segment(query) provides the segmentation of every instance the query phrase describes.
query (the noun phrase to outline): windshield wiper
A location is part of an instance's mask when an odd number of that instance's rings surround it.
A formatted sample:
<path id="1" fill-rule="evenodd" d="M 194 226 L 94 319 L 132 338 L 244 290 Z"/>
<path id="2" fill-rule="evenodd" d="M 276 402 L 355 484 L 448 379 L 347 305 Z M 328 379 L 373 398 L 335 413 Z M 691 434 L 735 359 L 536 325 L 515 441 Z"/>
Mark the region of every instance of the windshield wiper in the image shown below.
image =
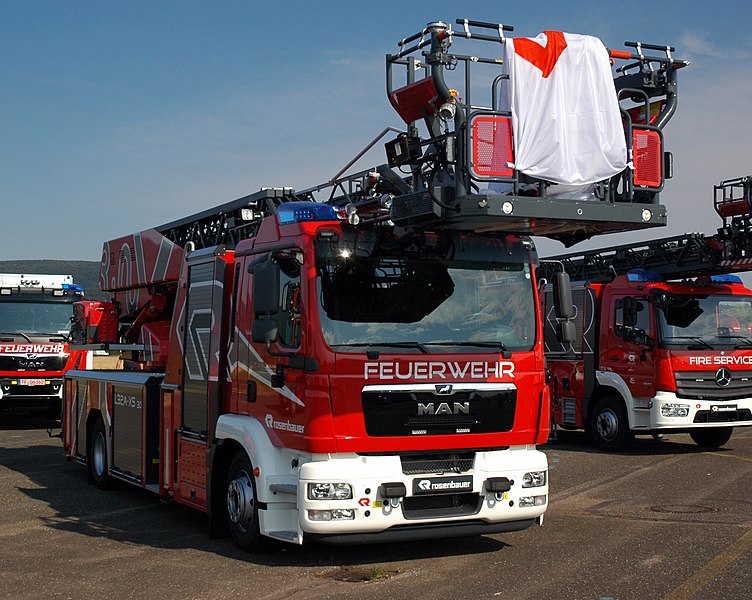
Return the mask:
<path id="1" fill-rule="evenodd" d="M 505 352 L 509 349 L 501 342 L 487 342 L 459 341 L 461 342 L 451 341 L 443 342 L 439 341 L 437 342 L 431 342 L 426 344 L 429 345 L 454 346 L 470 346 L 486 348 L 494 348 Z"/>
<path id="2" fill-rule="evenodd" d="M 31 338 L 26 334 L 22 332 L 0 332 L 0 335 L 8 335 L 13 336 L 18 335 L 22 336 L 30 343 L 32 342 Z"/>
<path id="3" fill-rule="evenodd" d="M 342 347 L 362 347 L 371 348 L 378 347 L 411 348 L 418 349 L 423 353 L 428 354 L 429 352 L 424 345 L 418 342 L 409 342 L 385 342 L 363 343 L 349 343 L 332 345 L 333 348 Z"/>
<path id="4" fill-rule="evenodd" d="M 46 337 L 49 337 L 51 341 L 59 339 L 63 341 L 69 341 L 70 339 L 69 334 L 62 333 L 58 332 L 54 332 L 48 333 L 45 332 L 40 334 Z"/>
<path id="5" fill-rule="evenodd" d="M 721 335 L 718 337 L 722 339 L 727 338 L 741 340 L 743 341 L 743 343 L 737 344 L 733 347 L 736 349 L 743 348 L 752 347 L 752 341 L 749 337 L 745 336 L 737 335 Z"/>
<path id="6" fill-rule="evenodd" d="M 702 348 L 713 349 L 713 346 L 706 341 L 700 337 L 694 336 L 671 336 L 664 338 L 664 341 L 675 340 L 690 340 L 695 342 Z"/>

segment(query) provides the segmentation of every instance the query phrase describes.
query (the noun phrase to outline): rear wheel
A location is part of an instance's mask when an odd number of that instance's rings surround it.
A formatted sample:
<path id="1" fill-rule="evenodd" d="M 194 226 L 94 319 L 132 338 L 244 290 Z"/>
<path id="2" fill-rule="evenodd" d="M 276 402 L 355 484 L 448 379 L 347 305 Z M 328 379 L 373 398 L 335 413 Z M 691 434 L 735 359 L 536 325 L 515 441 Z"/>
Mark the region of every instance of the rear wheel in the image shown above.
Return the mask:
<path id="1" fill-rule="evenodd" d="M 87 463 L 92 480 L 99 488 L 105 490 L 110 489 L 112 483 L 112 479 L 109 474 L 109 467 L 107 453 L 107 442 L 105 424 L 100 416 L 95 423 L 91 433 Z"/>
<path id="2" fill-rule="evenodd" d="M 252 466 L 245 452 L 239 451 L 233 456 L 228 473 L 226 491 L 226 516 L 231 535 L 235 543 L 241 548 L 250 552 L 256 552 L 265 548 L 265 538 L 260 535 L 258 517 L 258 504 Z"/>
<path id="3" fill-rule="evenodd" d="M 722 427 L 718 428 L 697 429 L 690 431 L 690 436 L 696 444 L 702 447 L 718 448 L 726 444 L 730 439 L 733 429 L 732 427 Z"/>
<path id="4" fill-rule="evenodd" d="M 602 449 L 612 451 L 621 451 L 627 448 L 632 436 L 629 426 L 625 406 L 621 400 L 611 396 L 600 399 L 596 404 L 591 415 L 590 429 L 591 435 L 596 446 Z"/>

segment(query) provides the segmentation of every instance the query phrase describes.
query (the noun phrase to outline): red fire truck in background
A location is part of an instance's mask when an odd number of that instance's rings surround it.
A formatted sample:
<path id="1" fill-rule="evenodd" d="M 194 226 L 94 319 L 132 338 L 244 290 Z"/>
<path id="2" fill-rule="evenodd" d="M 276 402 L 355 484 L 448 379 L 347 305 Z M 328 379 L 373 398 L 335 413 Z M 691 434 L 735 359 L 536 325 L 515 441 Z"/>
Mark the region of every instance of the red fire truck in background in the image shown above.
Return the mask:
<path id="1" fill-rule="evenodd" d="M 81 287 L 75 284 L 71 275 L 0 274 L 0 412 L 43 413 L 49 418 L 60 418 L 64 374 L 68 369 L 86 366 L 80 362 L 87 356 L 86 352 L 68 348 L 74 302 L 82 300 L 83 294 Z"/>
<path id="2" fill-rule="evenodd" d="M 752 425 L 752 293 L 734 273 L 752 271 L 751 176 L 723 181 L 715 187 L 715 207 L 725 224 L 713 235 L 692 234 L 550 258 L 540 267 L 549 275 L 561 267 L 574 279 L 571 318 L 577 334 L 571 348 L 556 341 L 557 320 L 553 313 L 553 292 L 545 294 L 546 354 L 552 377 L 552 419 L 558 427 L 588 429 L 598 447 L 611 450 L 624 450 L 633 435 L 687 432 L 699 446 L 718 447 L 729 441 L 733 428 Z"/>
<path id="3" fill-rule="evenodd" d="M 499 78 L 490 87 L 486 105 L 471 104 L 470 82 L 480 67 L 498 71 L 499 59 L 450 53 L 453 41 L 503 46 L 508 26 L 459 20 L 459 31 L 440 21 L 401 41 L 397 53 L 387 57 L 387 94 L 408 128 L 386 144 L 387 164 L 342 178 L 299 193 L 290 188 L 267 189 L 175 222 L 104 243 L 100 287 L 111 293 L 111 302 L 79 306 L 83 348 L 121 351 L 123 370 L 77 370 L 66 375 L 62 439 L 68 457 L 87 466 L 90 480 L 105 489 L 115 480 L 126 481 L 208 513 L 212 534 L 230 533 L 239 546 L 256 551 L 267 537 L 294 543 L 315 539 L 331 543 L 415 539 L 519 530 L 542 521 L 548 502 L 547 459 L 535 446 L 548 439 L 550 418 L 535 267 L 538 261 L 529 233 L 572 242 L 602 233 L 665 225 L 665 209 L 657 200 L 665 174 L 661 132 L 676 103 L 676 70 L 685 64 L 665 55 L 620 52 L 615 55 L 632 63 L 615 81 L 645 102 L 663 97 L 657 123 L 626 122 L 627 145 L 649 136 L 650 154 L 636 159 L 637 166 L 593 186 L 599 196 L 585 202 L 548 195 L 549 183 L 512 169 L 511 113 L 497 106 Z M 393 88 L 393 70 L 406 68 L 406 84 Z M 457 79 L 451 89 L 444 75 Z"/>

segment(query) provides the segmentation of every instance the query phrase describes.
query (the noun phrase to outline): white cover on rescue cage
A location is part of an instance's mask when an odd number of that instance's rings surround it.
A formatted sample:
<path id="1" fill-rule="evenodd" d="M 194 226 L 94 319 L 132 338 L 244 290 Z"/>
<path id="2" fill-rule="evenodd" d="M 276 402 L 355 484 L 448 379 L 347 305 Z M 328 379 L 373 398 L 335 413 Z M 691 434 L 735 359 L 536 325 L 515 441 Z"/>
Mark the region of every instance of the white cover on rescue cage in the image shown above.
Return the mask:
<path id="1" fill-rule="evenodd" d="M 511 110 L 515 161 L 514 168 L 531 176 L 563 184 L 589 184 L 606 179 L 624 170 L 626 166 L 626 143 L 607 49 L 597 37 L 549 31 L 532 38 L 506 39 L 503 70 L 509 74 L 509 81 L 501 87 L 501 108 Z"/>

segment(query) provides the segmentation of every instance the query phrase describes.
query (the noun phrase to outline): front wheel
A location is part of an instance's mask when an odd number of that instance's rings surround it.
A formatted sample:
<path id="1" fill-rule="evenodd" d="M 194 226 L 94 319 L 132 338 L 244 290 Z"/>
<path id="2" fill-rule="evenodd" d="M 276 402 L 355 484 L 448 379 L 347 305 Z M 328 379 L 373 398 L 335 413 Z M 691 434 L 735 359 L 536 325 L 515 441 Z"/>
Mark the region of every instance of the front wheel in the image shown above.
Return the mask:
<path id="1" fill-rule="evenodd" d="M 730 439 L 733 429 L 732 427 L 722 427 L 716 428 L 698 429 L 690 431 L 690 436 L 696 444 L 702 447 L 717 448 L 726 444 Z"/>
<path id="2" fill-rule="evenodd" d="M 609 396 L 601 399 L 596 403 L 591 416 L 590 430 L 595 445 L 603 450 L 614 451 L 621 451 L 627 448 L 632 437 L 624 404 L 620 399 Z"/>
<path id="3" fill-rule="evenodd" d="M 258 516 L 258 503 L 252 466 L 245 452 L 239 451 L 234 456 L 229 467 L 226 490 L 226 516 L 231 535 L 235 543 L 244 550 L 251 552 L 256 552 L 264 549 L 265 539 L 260 535 Z"/>

